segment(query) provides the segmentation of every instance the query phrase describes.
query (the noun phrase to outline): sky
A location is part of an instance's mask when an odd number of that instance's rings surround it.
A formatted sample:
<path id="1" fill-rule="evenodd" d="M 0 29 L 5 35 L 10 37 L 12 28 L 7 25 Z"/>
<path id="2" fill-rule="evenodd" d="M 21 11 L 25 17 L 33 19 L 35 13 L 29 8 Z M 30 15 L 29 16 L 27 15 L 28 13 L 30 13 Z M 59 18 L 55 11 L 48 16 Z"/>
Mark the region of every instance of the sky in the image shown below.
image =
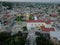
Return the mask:
<path id="1" fill-rule="evenodd" d="M 16 2 L 60 2 L 60 0 L 0 0 L 1 1 L 5 1 Z"/>

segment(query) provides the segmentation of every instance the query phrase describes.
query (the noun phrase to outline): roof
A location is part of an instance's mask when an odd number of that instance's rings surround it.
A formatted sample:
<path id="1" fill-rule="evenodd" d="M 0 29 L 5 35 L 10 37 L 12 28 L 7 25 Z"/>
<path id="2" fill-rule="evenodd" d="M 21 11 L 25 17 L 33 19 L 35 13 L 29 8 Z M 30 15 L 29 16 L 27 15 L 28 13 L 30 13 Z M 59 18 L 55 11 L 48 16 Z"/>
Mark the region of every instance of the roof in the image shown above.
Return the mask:
<path id="1" fill-rule="evenodd" d="M 57 16 L 57 13 L 51 13 L 51 16 Z"/>
<path id="2" fill-rule="evenodd" d="M 25 22 L 44 22 L 44 20 L 28 20 Z"/>
<path id="3" fill-rule="evenodd" d="M 45 32 L 55 31 L 55 29 L 53 28 L 45 28 L 41 27 L 41 30 Z"/>
<path id="4" fill-rule="evenodd" d="M 47 21 L 49 22 L 44 22 L 47 24 L 51 24 L 51 22 Z"/>
<path id="5" fill-rule="evenodd" d="M 60 41 L 60 31 L 56 31 L 54 32 L 50 31 L 50 36 L 55 37 Z"/>
<path id="6" fill-rule="evenodd" d="M 51 24 L 52 20 L 45 21 L 45 19 L 40 19 L 42 20 L 28 20 L 25 22 L 30 22 L 28 23 L 33 22 L 35 23 L 36 22 L 43 22 L 47 24 Z"/>
<path id="7" fill-rule="evenodd" d="M 4 15 L 4 17 L 8 17 L 6 18 L 12 17 L 12 15 Z"/>

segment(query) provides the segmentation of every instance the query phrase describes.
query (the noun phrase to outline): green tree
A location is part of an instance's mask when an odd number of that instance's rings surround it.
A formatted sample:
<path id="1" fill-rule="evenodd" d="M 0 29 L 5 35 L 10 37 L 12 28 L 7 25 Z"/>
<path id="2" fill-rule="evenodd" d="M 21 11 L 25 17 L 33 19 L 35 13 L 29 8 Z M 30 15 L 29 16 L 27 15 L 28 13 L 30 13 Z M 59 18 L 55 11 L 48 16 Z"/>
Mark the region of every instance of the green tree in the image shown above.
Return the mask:
<path id="1" fill-rule="evenodd" d="M 34 20 L 34 16 L 30 15 L 29 20 Z"/>
<path id="2" fill-rule="evenodd" d="M 21 28 L 24 30 L 22 31 L 26 31 L 27 29 L 27 27 L 25 26 Z"/>
<path id="3" fill-rule="evenodd" d="M 40 35 L 40 36 L 36 38 L 36 41 L 37 45 L 53 45 L 53 43 L 48 39 L 46 38 L 48 37 L 46 37 L 41 34 Z"/>
<path id="4" fill-rule="evenodd" d="M 3 32 L 1 33 L 0 34 L 0 41 L 2 44 L 0 45 L 25 45 L 26 38 L 22 35 L 18 35 L 21 33 L 20 32 L 13 35 L 8 34 L 10 33 Z"/>
<path id="5" fill-rule="evenodd" d="M 5 40 L 6 40 L 11 37 L 11 34 L 7 32 L 1 32 L 0 35 L 0 39 L 1 45 L 4 45 L 5 44 Z M 7 43 L 8 43 L 8 42 L 7 41 Z"/>
<path id="6" fill-rule="evenodd" d="M 16 19 L 17 22 L 20 21 L 20 16 L 17 16 Z"/>
<path id="7" fill-rule="evenodd" d="M 7 10 L 8 9 L 12 9 L 13 5 L 13 3 L 9 2 L 3 2 L 2 5 L 6 7 L 8 6 Z"/>

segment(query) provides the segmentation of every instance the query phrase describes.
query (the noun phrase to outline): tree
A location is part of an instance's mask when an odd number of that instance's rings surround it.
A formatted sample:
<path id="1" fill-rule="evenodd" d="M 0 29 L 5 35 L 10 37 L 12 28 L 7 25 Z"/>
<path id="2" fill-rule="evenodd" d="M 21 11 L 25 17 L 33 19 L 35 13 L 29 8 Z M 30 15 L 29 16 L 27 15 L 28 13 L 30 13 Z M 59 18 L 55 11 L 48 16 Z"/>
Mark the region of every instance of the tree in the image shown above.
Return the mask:
<path id="1" fill-rule="evenodd" d="M 60 10 L 56 10 L 59 12 L 58 14 L 60 15 Z"/>
<path id="2" fill-rule="evenodd" d="M 20 31 L 19 30 L 17 35 L 22 36 L 24 34 Z"/>
<path id="3" fill-rule="evenodd" d="M 60 12 L 60 10 L 57 11 Z"/>
<path id="4" fill-rule="evenodd" d="M 34 5 L 29 5 L 26 7 L 33 8 L 34 8 Z"/>
<path id="5" fill-rule="evenodd" d="M 42 33 L 38 32 L 35 32 L 36 35 L 40 35 Z"/>
<path id="6" fill-rule="evenodd" d="M 59 6 L 60 6 L 60 4 L 56 5 Z"/>
<path id="7" fill-rule="evenodd" d="M 26 31 L 27 29 L 27 27 L 25 26 L 21 28 L 24 30 L 22 31 Z"/>
<path id="8" fill-rule="evenodd" d="M 1 45 L 4 45 L 5 44 L 5 40 L 6 40 L 11 37 L 11 34 L 7 32 L 1 32 L 0 35 L 0 39 Z M 8 43 L 8 42 L 7 41 L 7 43 Z"/>
<path id="9" fill-rule="evenodd" d="M 17 16 L 16 20 L 17 22 L 20 21 L 20 16 Z"/>
<path id="10" fill-rule="evenodd" d="M 22 32 L 17 33 L 13 35 L 11 35 L 11 34 L 6 32 L 2 32 L 1 34 L 0 32 L 0 40 L 1 44 L 0 45 L 25 45 L 26 38 L 22 35 L 18 35 Z"/>
<path id="11" fill-rule="evenodd" d="M 4 2 L 1 4 L 5 7 L 9 6 L 8 7 L 7 9 L 12 9 L 13 5 L 13 3 L 9 2 Z"/>
<path id="12" fill-rule="evenodd" d="M 48 39 L 41 34 L 40 35 L 40 36 L 36 38 L 36 41 L 37 45 L 53 45 L 53 43 Z"/>
<path id="13" fill-rule="evenodd" d="M 32 15 L 30 15 L 29 18 L 29 20 L 34 20 L 34 16 Z"/>

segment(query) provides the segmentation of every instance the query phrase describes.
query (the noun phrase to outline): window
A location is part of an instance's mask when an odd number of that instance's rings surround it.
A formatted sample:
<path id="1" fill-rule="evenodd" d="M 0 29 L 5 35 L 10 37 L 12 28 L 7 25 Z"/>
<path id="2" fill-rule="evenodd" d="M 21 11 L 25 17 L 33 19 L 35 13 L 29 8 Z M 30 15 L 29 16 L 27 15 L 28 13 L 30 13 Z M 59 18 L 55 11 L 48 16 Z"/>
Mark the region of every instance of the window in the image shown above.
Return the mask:
<path id="1" fill-rule="evenodd" d="M 31 25 L 33 25 L 32 23 Z"/>

